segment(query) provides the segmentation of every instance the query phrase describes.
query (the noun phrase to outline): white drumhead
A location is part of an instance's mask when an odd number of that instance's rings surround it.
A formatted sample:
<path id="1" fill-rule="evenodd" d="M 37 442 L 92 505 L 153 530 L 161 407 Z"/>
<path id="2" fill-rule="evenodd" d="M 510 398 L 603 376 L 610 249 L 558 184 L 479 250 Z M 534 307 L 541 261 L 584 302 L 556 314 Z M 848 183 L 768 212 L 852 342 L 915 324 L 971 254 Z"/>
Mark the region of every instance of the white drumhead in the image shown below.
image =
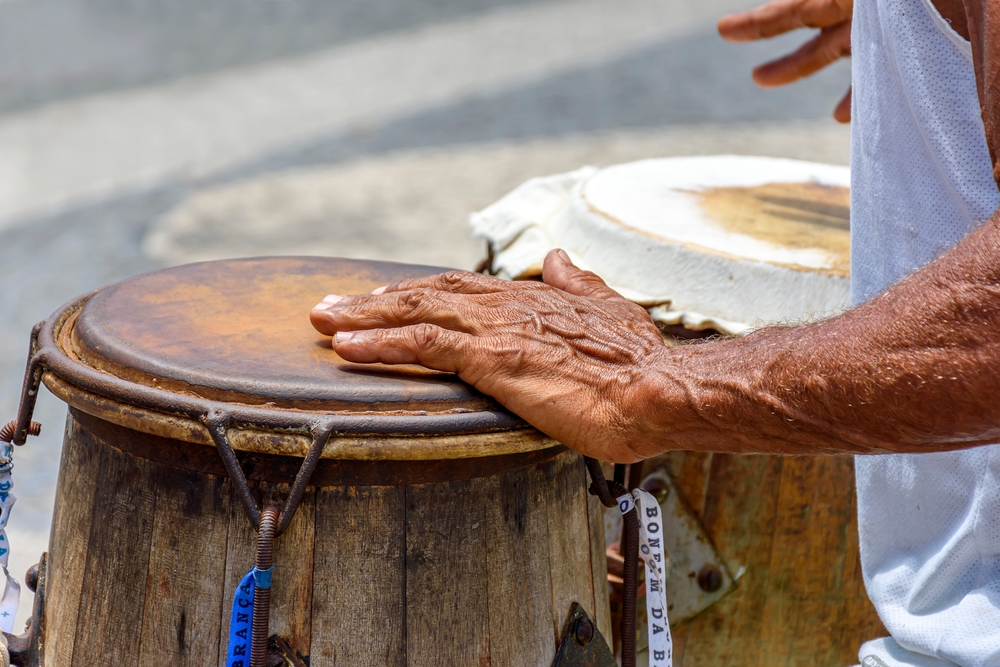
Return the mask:
<path id="1" fill-rule="evenodd" d="M 538 271 L 546 249 L 563 246 L 571 256 L 632 299 L 649 305 L 670 301 L 652 312 L 662 320 L 698 328 L 714 328 L 735 333 L 767 322 L 812 320 L 846 308 L 849 300 L 849 168 L 775 158 L 718 156 L 648 160 L 531 181 L 472 219 L 473 226 L 494 245 L 495 268 L 508 277 L 524 277 Z"/>
<path id="2" fill-rule="evenodd" d="M 623 233 L 641 232 L 668 243 L 683 244 L 732 257 L 847 275 L 849 271 L 849 168 L 790 160 L 734 156 L 673 159 L 650 160 L 614 166 L 599 171 L 584 182 L 579 193 L 591 211 L 623 227 Z"/>

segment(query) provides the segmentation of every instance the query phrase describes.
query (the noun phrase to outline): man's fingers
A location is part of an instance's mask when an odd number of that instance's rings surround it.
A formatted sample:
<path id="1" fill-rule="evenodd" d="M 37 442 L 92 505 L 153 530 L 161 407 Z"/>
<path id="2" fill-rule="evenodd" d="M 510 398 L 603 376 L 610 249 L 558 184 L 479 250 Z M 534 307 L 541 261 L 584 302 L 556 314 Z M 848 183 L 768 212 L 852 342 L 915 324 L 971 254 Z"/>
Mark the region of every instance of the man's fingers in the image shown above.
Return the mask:
<path id="1" fill-rule="evenodd" d="M 719 20 L 717 28 L 721 36 L 728 41 L 741 42 L 770 38 L 801 28 L 824 28 L 843 22 L 851 17 L 852 0 L 775 0 L 760 7 L 748 11 L 726 16 Z"/>
<path id="2" fill-rule="evenodd" d="M 427 324 L 421 324 L 399 328 L 336 333 L 333 340 L 335 351 L 345 360 L 358 363 L 417 364 L 436 370 L 459 373 L 471 364 L 475 340 L 472 336 Z"/>
<path id="3" fill-rule="evenodd" d="M 400 327 L 425 322 L 449 329 L 476 334 L 483 332 L 494 310 L 474 301 L 466 301 L 462 296 L 429 289 L 415 289 L 404 292 L 386 292 L 380 295 L 357 295 L 342 297 L 330 305 L 328 301 L 320 304 L 309 314 L 312 324 L 319 332 L 329 335 L 344 331 Z"/>
<path id="4" fill-rule="evenodd" d="M 775 0 L 760 7 L 747 11 L 722 17 L 717 26 L 719 34 L 728 41 L 743 42 L 769 38 L 806 26 L 802 16 L 801 7 L 806 3 L 802 0 Z"/>
<path id="5" fill-rule="evenodd" d="M 845 22 L 833 27 L 824 29 L 813 39 L 803 45 L 793 53 L 758 67 L 753 72 L 754 82 L 763 87 L 774 87 L 791 83 L 814 73 L 839 59 L 850 55 L 850 36 L 851 26 L 850 22 Z"/>
<path id="6" fill-rule="evenodd" d="M 835 108 L 833 116 L 836 121 L 840 123 L 850 123 L 851 119 L 851 109 L 852 89 L 849 87 L 848 91 Z"/>
<path id="7" fill-rule="evenodd" d="M 775 1 L 751 10 L 725 16 L 718 21 L 717 28 L 720 36 L 729 41 L 738 42 L 752 41 L 772 37 L 802 27 L 795 19 L 795 2 L 788 0 L 775 0 Z"/>
<path id="8" fill-rule="evenodd" d="M 544 260 L 543 269 L 543 279 L 546 284 L 563 290 L 573 295 L 594 298 L 624 300 L 618 293 L 613 290 L 598 276 L 591 272 L 581 270 L 572 263 L 565 251 L 558 249 L 549 252 Z"/>

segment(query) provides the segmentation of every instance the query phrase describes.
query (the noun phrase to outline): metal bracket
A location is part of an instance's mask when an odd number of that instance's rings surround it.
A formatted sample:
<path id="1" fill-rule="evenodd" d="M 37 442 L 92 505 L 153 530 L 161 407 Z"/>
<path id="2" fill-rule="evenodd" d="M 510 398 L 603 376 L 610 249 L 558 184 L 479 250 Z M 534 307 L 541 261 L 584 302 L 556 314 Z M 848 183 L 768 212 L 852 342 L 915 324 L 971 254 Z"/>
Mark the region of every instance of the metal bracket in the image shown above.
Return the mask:
<path id="1" fill-rule="evenodd" d="M 302 499 L 307 485 L 319 461 L 323 448 L 333 432 L 333 424 L 328 420 L 315 422 L 312 427 L 313 441 L 301 465 L 283 509 L 273 508 L 260 509 L 249 486 L 244 472 L 228 439 L 227 432 L 231 419 L 222 411 L 211 411 L 201 419 L 212 436 L 245 513 L 258 533 L 255 568 L 268 571 L 272 566 L 272 545 L 274 538 L 281 534 L 289 524 Z M 267 667 L 273 654 L 269 655 L 265 638 L 270 616 L 270 589 L 256 587 L 254 594 L 254 605 L 252 621 L 251 667 Z"/>
<path id="2" fill-rule="evenodd" d="M 553 667 L 618 667 L 612 651 L 592 620 L 579 603 L 574 602 L 556 653 Z"/>
<path id="3" fill-rule="evenodd" d="M 228 440 L 227 432 L 232 418 L 220 411 L 214 410 L 201 418 L 212 437 L 246 515 L 256 530 L 260 526 L 261 513 L 234 451 Z M 280 513 L 274 537 L 282 534 L 290 522 L 302 499 L 309 481 L 319 461 L 323 448 L 333 433 L 334 427 L 332 421 L 318 419 L 312 425 L 311 429 L 313 440 L 293 483 L 288 497 Z"/>
<path id="4" fill-rule="evenodd" d="M 19 667 L 43 667 L 44 663 L 43 655 L 44 641 L 44 616 L 47 568 L 47 553 L 43 553 L 40 558 L 39 563 L 28 570 L 24 581 L 29 589 L 35 592 L 32 615 L 28 622 L 26 632 L 21 635 L 15 635 L 3 633 L 8 643 L 8 649 L 11 665 Z"/>
<path id="5" fill-rule="evenodd" d="M 715 548 L 702 525 L 682 501 L 675 482 L 664 468 L 658 467 L 643 478 L 641 486 L 655 497 L 659 503 L 664 517 L 664 546 L 669 562 L 666 585 L 670 623 L 673 628 L 700 613 L 736 589 L 737 583 L 729 568 Z M 617 542 L 621 529 L 621 514 L 613 509 L 605 512 L 605 530 L 608 543 Z M 645 602 L 639 602 L 638 609 L 639 647 L 645 646 Z M 640 598 L 644 593 L 640 587 Z"/>

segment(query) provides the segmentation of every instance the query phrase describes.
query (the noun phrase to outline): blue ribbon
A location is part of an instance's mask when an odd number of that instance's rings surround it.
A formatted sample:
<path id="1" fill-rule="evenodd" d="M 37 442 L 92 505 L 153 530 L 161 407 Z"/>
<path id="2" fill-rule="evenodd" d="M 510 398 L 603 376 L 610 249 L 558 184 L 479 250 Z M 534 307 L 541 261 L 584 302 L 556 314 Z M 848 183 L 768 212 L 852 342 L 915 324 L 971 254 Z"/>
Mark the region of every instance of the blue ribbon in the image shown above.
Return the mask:
<path id="1" fill-rule="evenodd" d="M 258 571 L 255 567 L 242 578 L 234 594 L 231 619 L 229 629 L 229 637 L 226 662 L 226 667 L 248 667 L 250 663 L 252 632 L 252 625 L 254 605 L 255 576 Z M 270 577 L 270 570 L 268 570 L 268 580 Z"/>

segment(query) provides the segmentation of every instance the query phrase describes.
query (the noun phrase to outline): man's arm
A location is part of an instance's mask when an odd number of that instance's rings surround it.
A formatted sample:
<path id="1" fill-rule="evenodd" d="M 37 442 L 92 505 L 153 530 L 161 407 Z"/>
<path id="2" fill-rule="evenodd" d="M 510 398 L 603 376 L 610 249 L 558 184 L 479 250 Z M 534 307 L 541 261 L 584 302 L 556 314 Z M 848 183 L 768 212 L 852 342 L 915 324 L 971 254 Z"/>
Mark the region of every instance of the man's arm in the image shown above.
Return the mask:
<path id="1" fill-rule="evenodd" d="M 689 395 L 688 406 L 705 422 L 698 445 L 681 444 L 685 448 L 721 449 L 720 433 L 728 430 L 735 451 L 780 450 L 782 440 L 789 451 L 930 451 L 1000 441 L 1000 413 L 992 403 L 1000 386 L 996 376 L 1000 370 L 1000 220 L 1000 211 L 950 253 L 872 301 L 824 323 L 783 330 L 768 329 L 737 342 L 691 354 L 683 363 L 693 379 L 677 379 Z M 1000 2 L 985 0 L 934 0 L 935 7 L 957 33 L 971 42 L 980 103 L 996 181 L 1000 184 Z M 827 0 L 778 0 L 756 10 L 720 21 L 720 32 L 731 39 L 732 26 L 770 20 L 770 33 L 784 32 L 795 27 L 829 25 L 837 6 L 847 15 L 850 5 Z M 818 70 L 802 54 L 808 46 L 778 62 L 791 62 L 795 78 Z M 811 44 L 835 36 L 825 28 Z M 806 19 L 789 20 L 795 12 Z"/>
<path id="2" fill-rule="evenodd" d="M 798 454 L 833 453 L 923 452 L 957 448 L 1000 440 L 1000 224 L 992 219 L 946 256 L 866 304 L 819 324 L 761 330 L 742 339 L 668 348 L 644 311 L 616 295 L 591 273 L 581 272 L 554 251 L 545 261 L 545 284 L 508 282 L 461 272 L 397 283 L 380 294 L 330 299 L 311 315 L 320 332 L 334 335 L 337 353 L 356 362 L 415 363 L 455 373 L 549 435 L 578 450 L 605 460 L 630 462 L 671 449 Z"/>
<path id="3" fill-rule="evenodd" d="M 689 428 L 671 428 L 668 413 L 651 420 L 671 448 L 745 452 L 816 453 L 928 452 L 1000 441 L 1000 278 L 1000 226 L 995 216 L 953 251 L 866 304 L 819 324 L 762 330 L 740 340 L 673 351 L 660 369 L 661 403 L 684 406 L 680 412 Z"/>

